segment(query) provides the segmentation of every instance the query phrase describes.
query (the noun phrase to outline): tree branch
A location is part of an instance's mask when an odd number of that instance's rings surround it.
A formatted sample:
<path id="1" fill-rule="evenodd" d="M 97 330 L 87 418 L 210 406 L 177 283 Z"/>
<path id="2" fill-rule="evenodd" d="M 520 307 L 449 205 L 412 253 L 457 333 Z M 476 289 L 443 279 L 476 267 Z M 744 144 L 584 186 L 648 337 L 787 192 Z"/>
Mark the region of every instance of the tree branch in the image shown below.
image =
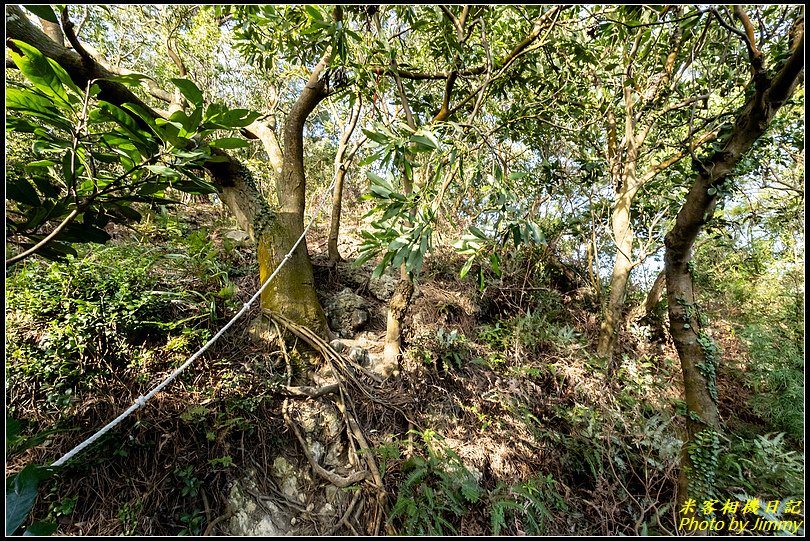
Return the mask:
<path id="1" fill-rule="evenodd" d="M 745 30 L 745 42 L 749 53 L 749 57 L 752 64 L 761 63 L 761 53 L 756 46 L 754 30 L 751 21 L 740 5 L 735 5 L 733 6 L 735 16 L 741 21 Z"/>
<path id="2" fill-rule="evenodd" d="M 662 171 L 676 163 L 688 155 L 690 155 L 698 148 L 703 145 L 716 139 L 717 135 L 719 134 L 719 130 L 714 130 L 705 134 L 699 138 L 691 142 L 684 148 L 649 168 L 645 174 L 640 177 L 639 182 L 639 187 L 649 181 Z"/>
<path id="3" fill-rule="evenodd" d="M 44 246 L 52 240 L 80 214 L 85 209 L 77 207 L 50 233 L 35 245 L 27 250 L 10 258 L 5 261 L 5 267 L 7 268 L 15 263 L 32 255 L 39 251 Z"/>

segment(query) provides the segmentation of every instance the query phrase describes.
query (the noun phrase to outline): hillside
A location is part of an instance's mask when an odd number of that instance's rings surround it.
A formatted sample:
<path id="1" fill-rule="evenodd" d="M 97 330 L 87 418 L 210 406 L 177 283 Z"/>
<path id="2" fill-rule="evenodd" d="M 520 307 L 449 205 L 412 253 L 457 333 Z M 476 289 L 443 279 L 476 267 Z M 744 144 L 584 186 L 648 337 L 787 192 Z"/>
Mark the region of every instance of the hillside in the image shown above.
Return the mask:
<path id="1" fill-rule="evenodd" d="M 299 534 L 449 533 L 462 535 L 509 534 L 669 534 L 675 532 L 674 496 L 682 420 L 682 383 L 675 354 L 660 321 L 637 322 L 621 338 L 621 361 L 611 375 L 592 352 L 598 331 L 590 290 L 562 289 L 541 248 L 518 253 L 498 279 L 487 270 L 484 290 L 475 280 L 457 278 L 464 260 L 441 248 L 427 258 L 407 325 L 401 371 L 380 384 L 367 377 L 345 386 L 345 395 L 329 394 L 313 399 L 285 391 L 306 382 L 301 370 L 321 370 L 326 383 L 325 362 L 291 335 L 284 349 L 249 340 L 255 309 L 164 391 L 43 484 L 33 517 L 56 519 L 60 535 Z M 210 337 L 258 288 L 250 245 L 229 239 L 235 229 L 217 206 L 207 205 L 189 214 L 154 214 L 133 231 L 117 230 L 114 241 L 62 264 L 31 261 L 9 277 L 7 324 L 7 410 L 24 424 L 26 435 L 47 432 L 40 444 L 10 458 L 7 473 L 29 463 L 49 463 L 118 415 Z M 757 385 L 751 376 L 753 342 L 743 339 L 740 322 L 721 304 L 712 307 L 715 329 L 724 354 L 717 384 L 723 418 L 729 429 L 715 484 L 719 495 L 747 494 L 765 501 L 803 495 L 802 442 L 754 412 Z M 363 368 L 381 352 L 385 329 L 385 309 L 395 278 L 371 278 L 371 268 L 331 267 L 318 250 L 320 228 L 311 241 L 319 294 L 346 354 Z M 378 469 L 381 486 L 372 479 L 340 490 L 313 472 L 307 458 L 345 475 L 365 457 L 358 449 L 366 446 Z M 347 235 L 341 245 L 349 253 L 353 242 Z"/>

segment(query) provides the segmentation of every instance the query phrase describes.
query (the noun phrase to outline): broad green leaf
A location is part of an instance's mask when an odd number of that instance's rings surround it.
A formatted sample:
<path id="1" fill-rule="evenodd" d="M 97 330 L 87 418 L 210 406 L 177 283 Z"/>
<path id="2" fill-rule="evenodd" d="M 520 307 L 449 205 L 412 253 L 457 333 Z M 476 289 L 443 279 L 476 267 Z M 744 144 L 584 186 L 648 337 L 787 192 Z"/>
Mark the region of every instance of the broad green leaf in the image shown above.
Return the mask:
<path id="1" fill-rule="evenodd" d="M 169 118 L 170 123 L 174 124 L 175 126 L 179 123 L 181 127 L 179 135 L 184 137 L 194 133 L 198 127 L 198 123 L 195 123 L 193 116 L 188 116 L 184 111 L 175 111 Z"/>
<path id="2" fill-rule="evenodd" d="M 180 189 L 188 193 L 199 194 L 206 194 L 219 192 L 218 191 L 217 187 L 213 184 L 206 181 L 194 173 L 186 167 L 177 167 L 188 179 L 188 181 L 184 181 L 174 182 L 173 185 L 175 188 Z"/>
<path id="3" fill-rule="evenodd" d="M 394 188 L 388 180 L 372 172 L 365 173 L 373 185 L 380 186 L 384 188 L 389 192 L 393 192 Z"/>
<path id="4" fill-rule="evenodd" d="M 78 165 L 73 152 L 70 150 L 63 155 L 62 166 L 62 172 L 65 183 L 69 190 L 75 185 L 77 174 Z"/>
<path id="5" fill-rule="evenodd" d="M 56 105 L 72 111 L 74 105 L 81 105 L 75 102 L 67 94 L 63 85 L 63 79 L 70 80 L 69 76 L 55 63 L 50 62 L 45 56 L 32 46 L 18 40 L 9 40 L 23 53 L 24 57 L 11 49 L 10 54 L 15 63 L 28 80 L 38 89 L 49 97 L 54 98 Z M 62 71 L 62 77 L 56 74 L 56 70 Z M 74 86 L 74 89 L 80 96 L 81 92 Z"/>
<path id="6" fill-rule="evenodd" d="M 50 472 L 41 466 L 29 464 L 16 474 L 7 477 L 6 482 L 6 536 L 12 536 L 25 521 L 32 508 L 38 493 L 37 489 L 40 481 L 50 476 Z"/>
<path id="7" fill-rule="evenodd" d="M 68 122 L 63 113 L 53 107 L 52 101 L 45 97 L 29 89 L 23 89 L 12 87 L 6 89 L 6 108 L 12 110 L 17 110 L 29 115 L 37 117 L 46 121 L 51 125 L 68 132 L 72 130 L 72 124 Z"/>
<path id="8" fill-rule="evenodd" d="M 54 240 L 39 249 L 38 255 L 53 260 L 65 260 L 68 255 L 76 256 L 77 254 L 76 250 L 69 244 L 61 241 Z"/>
<path id="9" fill-rule="evenodd" d="M 479 239 L 485 240 L 488 238 L 487 237 L 481 230 L 476 227 L 471 225 L 469 228 L 470 232 L 474 234 L 473 235 Z"/>
<path id="10" fill-rule="evenodd" d="M 121 216 L 121 217 L 131 221 L 138 222 L 142 219 L 142 215 L 137 211 L 131 207 L 123 204 L 112 204 L 108 206 L 108 211 Z"/>
<path id="11" fill-rule="evenodd" d="M 150 135 L 142 130 L 129 113 L 113 104 L 103 101 L 99 101 L 99 107 L 91 112 L 90 117 L 92 119 L 111 120 L 120 126 L 123 131 L 128 137 L 130 143 L 136 145 L 141 153 L 145 155 L 150 155 L 156 150 L 154 144 Z"/>
<path id="12" fill-rule="evenodd" d="M 38 124 L 34 124 L 25 119 L 19 118 L 15 116 L 6 116 L 6 130 L 10 132 L 25 133 L 33 133 L 44 132 L 43 128 Z"/>
<path id="13" fill-rule="evenodd" d="M 6 414 L 6 452 L 9 453 L 15 446 L 17 442 L 21 439 L 20 436 L 22 428 L 20 421 Z"/>
<path id="14" fill-rule="evenodd" d="M 24 8 L 34 14 L 38 17 L 52 23 L 59 23 L 59 20 L 57 16 L 49 5 L 23 5 Z"/>
<path id="15" fill-rule="evenodd" d="M 212 127 L 226 129 L 244 128 L 261 116 L 260 113 L 246 109 L 237 109 L 229 110 L 218 104 L 213 104 L 207 109 L 203 125 L 207 128 Z"/>
<path id="16" fill-rule="evenodd" d="M 158 175 L 165 177 L 178 177 L 179 173 L 173 169 L 165 166 L 157 165 L 148 165 L 144 168 Z"/>
<path id="17" fill-rule="evenodd" d="M 38 160 L 29 163 L 25 166 L 26 168 L 49 167 L 56 165 L 56 162 L 49 160 Z"/>
<path id="18" fill-rule="evenodd" d="M 35 207 L 41 205 L 40 200 L 36 191 L 29 181 L 25 178 L 18 177 L 7 180 L 6 189 L 6 198 L 22 203 L 29 206 Z"/>
<path id="19" fill-rule="evenodd" d="M 390 138 L 388 135 L 378 132 L 365 129 L 362 129 L 363 133 L 370 139 L 380 144 L 390 144 Z"/>
<path id="20" fill-rule="evenodd" d="M 161 118 L 156 119 L 144 108 L 137 104 L 127 103 L 122 105 L 123 108 L 133 113 L 143 120 L 161 140 L 170 142 L 171 144 L 176 146 L 179 141 L 169 130 L 164 130 L 159 126 L 158 121 L 165 123 L 166 121 Z"/>
<path id="21" fill-rule="evenodd" d="M 501 276 L 500 265 L 500 260 L 499 256 L 495 253 L 490 254 L 490 261 L 492 265 L 494 274 L 499 277 Z"/>
<path id="22" fill-rule="evenodd" d="M 53 138 L 47 141 L 43 140 L 38 140 L 33 143 L 32 148 L 34 155 L 39 156 L 57 153 L 61 155 L 65 150 L 71 148 L 71 142 L 63 139 L 57 139 Z"/>
<path id="23" fill-rule="evenodd" d="M 64 231 L 59 235 L 59 239 L 66 242 L 83 243 L 91 243 L 104 244 L 112 237 L 105 231 L 92 225 L 82 223 L 74 221 L 66 227 Z"/>
<path id="24" fill-rule="evenodd" d="M 420 151 L 428 151 L 435 150 L 439 147 L 431 139 L 423 135 L 411 135 L 410 140 L 416 144 L 415 150 Z"/>
<path id="25" fill-rule="evenodd" d="M 195 109 L 203 107 L 203 95 L 199 88 L 191 81 L 186 79 L 173 78 L 169 80 L 177 86 L 181 93 Z"/>
<path id="26" fill-rule="evenodd" d="M 234 109 L 225 114 L 224 117 L 223 123 L 232 128 L 241 128 L 249 125 L 261 116 L 259 112 L 243 109 Z"/>
<path id="27" fill-rule="evenodd" d="M 472 256 L 466 261 L 459 274 L 459 278 L 462 279 L 467 275 L 471 268 L 475 259 L 475 256 Z"/>
<path id="28" fill-rule="evenodd" d="M 209 145 L 216 148 L 226 149 L 230 149 L 245 148 L 251 145 L 245 140 L 241 138 L 229 137 L 214 140 Z"/>
<path id="29" fill-rule="evenodd" d="M 55 532 L 57 528 L 57 524 L 55 522 L 51 522 L 37 521 L 26 528 L 22 536 L 50 536 Z"/>
<path id="30" fill-rule="evenodd" d="M 107 81 L 115 82 L 129 86 L 139 86 L 143 81 L 151 78 L 145 75 L 138 73 L 129 73 L 131 74 L 119 75 L 112 77 L 106 78 Z M 126 106 L 127 104 L 123 105 Z"/>

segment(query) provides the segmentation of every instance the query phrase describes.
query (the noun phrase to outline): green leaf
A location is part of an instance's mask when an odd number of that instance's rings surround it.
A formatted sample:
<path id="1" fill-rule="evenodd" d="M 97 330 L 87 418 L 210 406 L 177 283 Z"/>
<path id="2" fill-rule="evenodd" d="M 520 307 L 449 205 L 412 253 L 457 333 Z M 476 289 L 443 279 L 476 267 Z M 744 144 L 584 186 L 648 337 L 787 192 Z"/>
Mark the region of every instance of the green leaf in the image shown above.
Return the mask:
<path id="1" fill-rule="evenodd" d="M 50 536 L 55 532 L 57 528 L 57 524 L 54 522 L 49 522 L 40 521 L 33 523 L 25 529 L 23 536 Z"/>
<path id="2" fill-rule="evenodd" d="M 429 151 L 438 149 L 438 147 L 434 141 L 427 137 L 423 135 L 412 135 L 410 138 L 411 141 L 417 144 L 416 149 L 418 151 Z"/>
<path id="3" fill-rule="evenodd" d="M 490 261 L 492 265 L 494 274 L 499 277 L 501 276 L 500 265 L 500 259 L 497 253 L 492 253 L 490 256 Z"/>
<path id="4" fill-rule="evenodd" d="M 56 165 L 56 162 L 49 160 L 37 160 L 26 164 L 26 168 L 49 167 Z"/>
<path id="5" fill-rule="evenodd" d="M 469 228 L 470 232 L 478 238 L 484 240 L 488 239 L 487 238 L 486 236 L 481 230 L 474 226 L 470 226 Z"/>
<path id="6" fill-rule="evenodd" d="M 169 117 L 169 121 L 167 124 L 176 126 L 179 124 L 181 127 L 178 134 L 182 136 L 186 136 L 195 132 L 198 128 L 199 122 L 195 122 L 194 115 L 190 116 L 183 111 L 176 111 Z M 201 110 L 199 109 L 195 109 L 195 113 Z"/>
<path id="7" fill-rule="evenodd" d="M 62 172 L 65 183 L 69 190 L 74 186 L 77 175 L 77 166 L 74 153 L 70 150 L 63 155 L 62 166 Z"/>
<path id="8" fill-rule="evenodd" d="M 111 236 L 105 231 L 94 226 L 73 221 L 74 222 L 67 226 L 63 232 L 58 237 L 61 241 L 79 243 L 90 243 L 103 244 L 110 240 Z"/>
<path id="9" fill-rule="evenodd" d="M 10 54 L 15 63 L 28 80 L 39 90 L 49 97 L 55 98 L 55 105 L 72 110 L 74 104 L 63 87 L 63 80 L 71 81 L 69 77 L 59 65 L 51 62 L 35 48 L 19 40 L 10 40 L 25 56 L 19 54 L 12 50 Z M 81 94 L 77 87 L 73 86 L 77 94 Z M 62 76 L 57 75 L 56 70 L 61 70 Z"/>
<path id="10" fill-rule="evenodd" d="M 388 180 L 372 172 L 367 172 L 366 174 L 373 186 L 379 186 L 383 188 L 388 192 L 393 192 L 394 188 Z"/>
<path id="11" fill-rule="evenodd" d="M 170 81 L 177 86 L 181 93 L 195 109 L 197 108 L 201 108 L 203 104 L 203 96 L 200 90 L 192 81 L 185 79 L 172 78 Z"/>
<path id="12" fill-rule="evenodd" d="M 177 167 L 189 180 L 181 180 L 172 182 L 172 186 L 177 189 L 187 193 L 204 195 L 205 194 L 215 193 L 219 191 L 216 186 L 204 180 L 190 171 L 188 168 L 182 167 Z"/>
<path id="13" fill-rule="evenodd" d="M 65 260 L 67 255 L 77 256 L 76 250 L 70 246 L 70 244 L 59 241 L 51 241 L 39 250 L 38 255 L 51 260 Z"/>
<path id="14" fill-rule="evenodd" d="M 148 165 L 144 168 L 160 176 L 173 178 L 179 176 L 179 173 L 173 169 L 165 166 L 157 165 Z"/>
<path id="15" fill-rule="evenodd" d="M 123 204 L 110 204 L 107 210 L 112 213 L 118 215 L 127 220 L 138 222 L 142 219 L 142 215 L 137 211 L 131 207 Z"/>
<path id="16" fill-rule="evenodd" d="M 390 138 L 388 135 L 378 132 L 365 129 L 362 129 L 363 133 L 370 139 L 380 144 L 387 144 L 390 142 Z"/>
<path id="17" fill-rule="evenodd" d="M 57 16 L 49 5 L 23 5 L 24 8 L 34 14 L 38 17 L 52 23 L 59 23 Z"/>
<path id="18" fill-rule="evenodd" d="M 110 120 L 119 125 L 130 139 L 130 143 L 138 146 L 142 154 L 149 155 L 152 151 L 151 147 L 152 145 L 151 136 L 142 130 L 129 113 L 115 105 L 111 103 L 103 101 L 98 102 L 99 107 L 91 112 L 90 117 L 92 119 Z"/>
<path id="19" fill-rule="evenodd" d="M 316 6 L 309 5 L 304 6 L 305 10 L 311 19 L 320 21 L 324 20 L 322 15 L 320 11 Z"/>
<path id="20" fill-rule="evenodd" d="M 54 108 L 51 100 L 29 89 L 23 89 L 12 87 L 6 89 L 6 108 L 12 110 L 18 110 L 25 114 L 46 120 L 49 124 L 65 131 L 71 131 L 72 125 L 66 121 L 64 115 Z M 8 123 L 7 129 L 14 124 Z"/>
<path id="21" fill-rule="evenodd" d="M 29 181 L 25 178 L 18 177 L 11 180 L 8 180 L 6 186 L 6 198 L 34 207 L 41 205 L 38 194 Z"/>
<path id="22" fill-rule="evenodd" d="M 13 450 L 17 442 L 21 439 L 20 436 L 22 428 L 20 421 L 6 414 L 6 452 L 7 454 Z"/>
<path id="23" fill-rule="evenodd" d="M 209 128 L 213 127 L 216 128 L 229 129 L 242 128 L 247 126 L 261 116 L 260 113 L 246 109 L 239 109 L 227 110 L 222 106 L 218 104 L 211 104 L 208 108 L 204 120 L 204 127 Z"/>
<path id="24" fill-rule="evenodd" d="M 145 75 L 138 73 L 129 73 L 131 74 L 119 75 L 113 77 L 105 78 L 107 81 L 115 82 L 129 86 L 140 86 L 143 80 L 152 79 Z"/>
<path id="25" fill-rule="evenodd" d="M 466 261 L 459 274 L 459 278 L 462 279 L 468 274 L 471 269 L 472 266 L 476 256 L 472 256 Z"/>
<path id="26" fill-rule="evenodd" d="M 37 496 L 39 482 L 52 474 L 40 465 L 29 464 L 18 473 L 7 477 L 6 482 L 6 536 L 12 536 L 26 519 L 32 508 Z"/>
<path id="27" fill-rule="evenodd" d="M 216 148 L 226 149 L 230 149 L 245 148 L 251 145 L 245 140 L 241 138 L 229 137 L 213 140 L 209 145 Z"/>

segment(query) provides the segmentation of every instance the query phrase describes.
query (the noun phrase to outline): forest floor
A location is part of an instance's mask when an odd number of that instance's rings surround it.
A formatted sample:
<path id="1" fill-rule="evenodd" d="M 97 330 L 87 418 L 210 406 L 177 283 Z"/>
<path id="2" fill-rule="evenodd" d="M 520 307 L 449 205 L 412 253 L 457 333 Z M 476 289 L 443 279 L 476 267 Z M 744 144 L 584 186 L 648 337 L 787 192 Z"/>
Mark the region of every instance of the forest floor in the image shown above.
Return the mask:
<path id="1" fill-rule="evenodd" d="M 295 401 L 300 422 L 304 400 L 281 392 L 290 381 L 304 380 L 308 356 L 249 339 L 251 322 L 259 314 L 255 308 L 178 379 L 44 484 L 32 517 L 57 521 L 59 535 L 219 535 L 233 533 L 232 519 L 242 507 L 266 507 L 269 514 L 283 514 L 294 532 L 314 535 L 407 533 L 475 535 L 504 534 L 618 535 L 675 534 L 678 510 L 674 507 L 684 407 L 678 358 L 661 320 L 633 323 L 622 333 L 613 371 L 593 353 L 598 332 L 598 303 L 586 288 L 565 289 L 543 263 L 542 249 L 517 254 L 499 278 L 485 268 L 483 289 L 475 278 L 458 279 L 464 259 L 441 246 L 426 259 L 404 332 L 405 349 L 399 372 L 367 396 L 355 389 L 349 401 L 320 399 L 329 407 L 315 414 L 317 423 L 330 423 L 326 410 L 349 406 L 379 470 L 381 486 L 369 481 L 337 489 L 312 472 L 292 478 L 282 471 L 290 465 L 306 471 L 313 452 L 300 444 L 288 419 Z M 159 284 L 176 292 L 196 291 L 205 302 L 179 296 L 155 332 L 128 336 L 127 359 L 101 354 L 115 343 L 108 335 L 78 351 L 95 351 L 54 368 L 53 378 L 26 377 L 21 355 L 7 357 L 7 410 L 24 422 L 29 434 L 54 429 L 41 443 L 7 459 L 7 475 L 30 463 L 48 464 L 125 410 L 183 361 L 259 288 L 250 244 L 227 238 L 233 227 L 215 206 L 200 205 L 177 221 L 118 230 L 112 243 L 138 259 L 149 250 L 161 254 L 147 272 L 160 274 Z M 365 300 L 370 317 L 354 336 L 372 356 L 382 350 L 387 299 L 371 292 L 371 266 L 354 270 L 348 262 L 331 267 L 325 256 L 325 230 L 317 229 L 308 241 L 323 304 L 347 288 Z M 728 426 L 752 437 L 774 431 L 746 405 L 754 390 L 745 377 L 748 349 L 730 321 L 717 318 L 711 328 L 724 353 L 717 384 L 721 415 Z M 46 323 L 10 304 L 6 315 L 13 342 L 43 349 L 49 334 Z M 324 456 L 338 439 L 358 443 L 350 428 L 337 428 L 324 446 Z M 356 254 L 356 240 L 348 236 L 341 241 L 342 255 L 350 261 Z M 238 480 L 253 503 L 234 504 L 233 486 Z M 785 497 L 769 485 L 754 488 L 762 498 Z M 102 258 L 104 248 L 89 249 L 85 259 Z M 119 255 L 98 265 L 126 265 Z M 803 451 L 802 441 L 782 450 Z M 172 326 L 179 318 L 190 318 L 185 325 Z"/>

